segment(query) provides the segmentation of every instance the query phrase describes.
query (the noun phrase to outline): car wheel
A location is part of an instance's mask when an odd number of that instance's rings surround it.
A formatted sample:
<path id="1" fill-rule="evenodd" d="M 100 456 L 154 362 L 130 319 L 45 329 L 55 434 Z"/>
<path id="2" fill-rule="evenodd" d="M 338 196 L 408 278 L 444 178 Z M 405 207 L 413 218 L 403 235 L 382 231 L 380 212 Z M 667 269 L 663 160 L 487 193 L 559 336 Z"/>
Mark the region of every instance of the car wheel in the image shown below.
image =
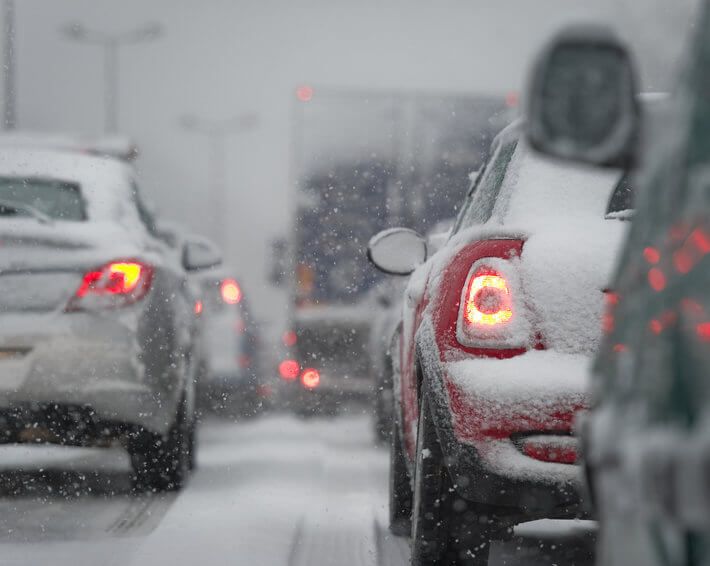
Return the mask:
<path id="1" fill-rule="evenodd" d="M 409 536 L 411 529 L 412 495 L 410 476 L 407 468 L 400 435 L 396 428 L 394 424 L 390 437 L 389 496 L 389 509 L 390 531 L 397 536 Z"/>
<path id="2" fill-rule="evenodd" d="M 487 525 L 471 517 L 471 504 L 461 499 L 456 493 L 449 473 L 446 468 L 432 417 L 428 396 L 422 395 L 418 428 L 413 497 L 412 524 L 412 566 L 487 566 L 491 536 Z"/>
<path id="3" fill-rule="evenodd" d="M 195 465 L 193 461 L 194 437 L 195 429 L 187 414 L 186 403 L 184 397 L 179 404 L 178 411 L 175 421 L 165 436 L 159 435 L 145 431 L 135 435 L 129 442 L 129 451 L 134 471 L 134 488 L 138 491 L 148 491 L 159 492 L 180 490 L 185 484 L 189 476 L 190 468 Z"/>

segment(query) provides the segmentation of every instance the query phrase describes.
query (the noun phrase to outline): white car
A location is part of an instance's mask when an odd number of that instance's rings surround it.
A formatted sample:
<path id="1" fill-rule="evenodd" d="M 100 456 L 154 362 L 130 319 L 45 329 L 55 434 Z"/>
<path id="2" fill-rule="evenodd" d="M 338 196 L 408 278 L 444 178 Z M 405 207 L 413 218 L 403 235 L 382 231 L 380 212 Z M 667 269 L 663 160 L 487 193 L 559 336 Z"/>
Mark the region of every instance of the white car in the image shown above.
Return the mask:
<path id="1" fill-rule="evenodd" d="M 178 489 L 184 483 L 194 458 L 194 370 L 191 358 L 195 322 L 194 300 L 186 283 L 186 270 L 205 268 L 220 262 L 214 251 L 199 242 L 186 242 L 182 264 L 155 235 L 154 220 L 141 201 L 132 168 L 121 161 L 56 150 L 0 150 L 0 436 L 3 442 L 46 442 L 84 446 L 106 446 L 120 441 L 130 453 L 138 487 L 151 490 Z"/>

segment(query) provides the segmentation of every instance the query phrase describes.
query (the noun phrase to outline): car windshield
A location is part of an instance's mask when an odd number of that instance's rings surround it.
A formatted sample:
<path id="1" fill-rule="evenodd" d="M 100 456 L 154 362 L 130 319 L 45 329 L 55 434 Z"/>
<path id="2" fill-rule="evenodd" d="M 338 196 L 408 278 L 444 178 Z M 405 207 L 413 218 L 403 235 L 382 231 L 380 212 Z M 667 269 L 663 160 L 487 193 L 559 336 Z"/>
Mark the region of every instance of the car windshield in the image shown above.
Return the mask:
<path id="1" fill-rule="evenodd" d="M 0 566 L 666 566 L 710 565 L 710 210 L 710 0 L 252 0 L 0 0 Z"/>
<path id="2" fill-rule="evenodd" d="M 81 221 L 86 219 L 86 212 L 79 185 L 73 182 L 49 179 L 17 177 L 0 177 L 0 199 L 5 205 L 6 210 L 16 203 L 19 214 L 27 214 L 22 212 L 22 207 L 29 207 L 54 220 L 73 221 Z"/>

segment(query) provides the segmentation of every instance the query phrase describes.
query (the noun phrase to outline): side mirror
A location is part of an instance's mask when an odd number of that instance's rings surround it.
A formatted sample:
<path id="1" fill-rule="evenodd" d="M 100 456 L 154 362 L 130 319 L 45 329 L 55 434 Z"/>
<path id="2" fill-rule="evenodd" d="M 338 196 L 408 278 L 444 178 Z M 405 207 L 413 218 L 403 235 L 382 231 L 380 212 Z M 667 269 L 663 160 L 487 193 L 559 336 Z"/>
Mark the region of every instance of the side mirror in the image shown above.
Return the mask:
<path id="1" fill-rule="evenodd" d="M 222 261 L 221 253 L 215 244 L 208 239 L 195 236 L 191 236 L 184 242 L 182 259 L 183 267 L 188 271 L 194 271 L 206 269 L 220 265 Z"/>
<path id="2" fill-rule="evenodd" d="M 627 168 L 633 164 L 638 134 L 640 110 L 637 98 L 637 83 L 634 65 L 626 48 L 609 29 L 601 27 L 571 28 L 558 35 L 544 50 L 533 69 L 528 98 L 527 119 L 527 138 L 534 149 L 551 156 L 606 167 Z"/>
<path id="3" fill-rule="evenodd" d="M 413 230 L 405 228 L 393 228 L 382 231 L 376 235 L 369 241 L 367 255 L 369 260 L 380 270 L 385 273 L 395 275 L 408 275 L 427 260 L 427 245 L 425 239 Z"/>

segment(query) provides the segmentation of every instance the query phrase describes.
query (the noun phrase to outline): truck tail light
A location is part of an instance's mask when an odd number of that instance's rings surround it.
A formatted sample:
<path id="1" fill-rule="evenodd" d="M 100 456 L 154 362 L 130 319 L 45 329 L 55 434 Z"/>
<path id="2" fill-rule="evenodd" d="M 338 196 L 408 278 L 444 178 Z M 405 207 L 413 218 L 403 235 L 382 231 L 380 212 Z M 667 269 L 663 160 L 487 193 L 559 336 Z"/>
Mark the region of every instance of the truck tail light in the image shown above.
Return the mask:
<path id="1" fill-rule="evenodd" d="M 303 386 L 307 389 L 314 389 L 318 387 L 320 383 L 320 374 L 317 369 L 311 368 L 307 368 L 302 372 L 300 380 Z"/>
<path id="2" fill-rule="evenodd" d="M 282 379 L 287 381 L 291 381 L 295 380 L 298 376 L 300 371 L 300 364 L 295 360 L 291 359 L 287 359 L 282 361 L 279 365 L 279 373 Z"/>
<path id="3" fill-rule="evenodd" d="M 82 282 L 67 306 L 67 311 L 71 311 L 106 308 L 120 308 L 137 302 L 147 294 L 151 287 L 153 276 L 153 267 L 137 260 L 122 260 L 110 262 L 94 270 L 88 271 L 83 277 Z"/>
<path id="4" fill-rule="evenodd" d="M 478 348 L 524 348 L 532 345 L 534 339 L 530 320 L 524 300 L 518 274 L 518 269 L 513 260 L 493 257 L 478 259 L 471 267 L 462 291 L 457 326 L 457 339 L 463 345 Z"/>

